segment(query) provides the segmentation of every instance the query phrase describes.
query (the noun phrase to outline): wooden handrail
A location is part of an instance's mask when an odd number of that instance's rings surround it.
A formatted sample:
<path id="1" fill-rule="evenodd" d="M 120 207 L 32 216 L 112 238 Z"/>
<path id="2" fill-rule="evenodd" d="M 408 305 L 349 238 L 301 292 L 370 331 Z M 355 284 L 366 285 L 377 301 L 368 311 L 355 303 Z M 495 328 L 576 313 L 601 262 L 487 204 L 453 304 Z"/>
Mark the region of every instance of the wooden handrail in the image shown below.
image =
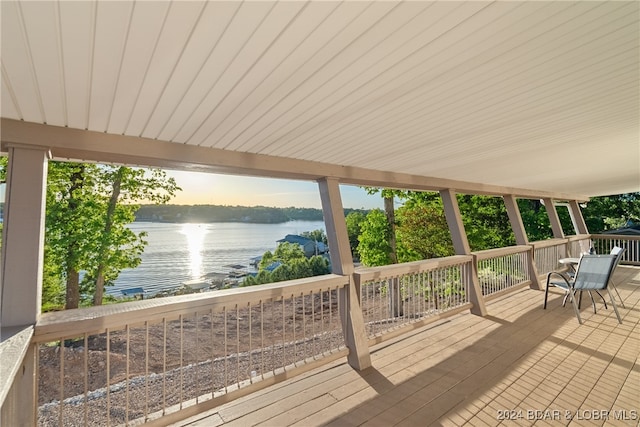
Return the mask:
<path id="1" fill-rule="evenodd" d="M 58 312 L 44 313 L 36 325 L 33 341 L 37 343 L 68 337 L 73 337 L 87 333 L 91 334 L 100 333 L 107 328 L 116 328 L 161 319 L 177 319 L 180 315 L 213 308 L 234 305 L 246 305 L 270 299 L 276 299 L 320 289 L 344 287 L 349 284 L 349 277 L 330 274 L 326 275 L 256 286 L 161 298 Z"/>
<path id="2" fill-rule="evenodd" d="M 474 258 L 469 255 L 458 255 L 442 258 L 437 258 L 377 267 L 357 268 L 355 273 L 361 282 L 371 280 L 381 279 L 403 275 L 419 273 L 437 269 L 471 262 Z"/>
<path id="3" fill-rule="evenodd" d="M 524 245 L 517 245 L 503 248 L 499 248 L 486 250 L 476 252 L 472 252 L 473 255 L 477 257 L 477 260 L 483 260 L 521 253 L 527 252 L 530 250 L 530 246 Z"/>
<path id="4" fill-rule="evenodd" d="M 590 236 L 592 239 L 613 240 L 623 240 L 636 241 L 640 241 L 640 236 L 621 235 L 611 234 L 594 234 Z"/>
<path id="5" fill-rule="evenodd" d="M 559 246 L 567 243 L 568 241 L 567 239 L 555 238 L 553 239 L 544 240 L 540 241 L 530 242 L 530 245 L 534 247 L 534 249 L 540 249 L 548 247 Z"/>
<path id="6" fill-rule="evenodd" d="M 0 382 L 0 406 L 4 407 L 5 401 L 13 388 L 15 380 L 26 356 L 33 334 L 34 329 L 32 325 L 22 327 L 2 328 L 2 340 L 0 343 L 0 359 L 3 363 L 0 363 L 0 378 L 3 378 Z"/>

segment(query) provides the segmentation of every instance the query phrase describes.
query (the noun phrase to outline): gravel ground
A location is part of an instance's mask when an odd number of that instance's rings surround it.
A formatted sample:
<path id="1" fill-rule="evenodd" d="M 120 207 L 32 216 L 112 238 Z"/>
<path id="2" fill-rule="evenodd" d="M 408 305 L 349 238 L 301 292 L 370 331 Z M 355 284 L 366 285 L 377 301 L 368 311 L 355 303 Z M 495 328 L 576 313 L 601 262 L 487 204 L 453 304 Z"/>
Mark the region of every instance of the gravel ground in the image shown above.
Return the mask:
<path id="1" fill-rule="evenodd" d="M 109 359 L 107 359 L 107 334 L 92 335 L 85 340 L 68 341 L 62 351 L 59 345 L 42 345 L 39 354 L 39 390 L 38 426 L 62 425 L 67 426 L 102 426 L 108 423 L 115 425 L 138 419 L 170 407 L 197 398 L 211 399 L 212 394 L 224 393 L 226 387 L 233 387 L 245 383 L 254 375 L 254 380 L 309 357 L 344 347 L 337 307 L 334 298 L 309 297 L 304 307 L 299 303 L 274 304 L 267 309 L 268 316 L 253 312 L 250 318 L 248 310 L 200 315 L 178 321 L 152 325 L 147 329 L 143 326 L 109 332 Z M 274 341 L 261 343 L 259 336 L 262 331 Z M 64 384 L 62 388 L 60 363 L 64 364 Z M 107 370 L 110 377 L 110 388 L 107 394 L 106 382 Z M 88 374 L 86 380 L 87 398 L 85 403 L 85 363 Z"/>
<path id="2" fill-rule="evenodd" d="M 216 393 L 225 392 L 225 384 L 230 388 L 242 383 L 249 384 L 248 380 L 253 376 L 253 381 L 260 381 L 263 367 L 265 376 L 281 368 L 284 351 L 291 360 L 296 352 L 298 360 L 304 358 L 303 341 L 267 349 L 263 357 L 260 350 L 235 356 L 206 361 L 174 369 L 164 374 L 151 374 L 147 377 L 140 376 L 111 385 L 109 393 L 104 388 L 87 393 L 86 406 L 83 394 L 64 399 L 62 415 L 59 400 L 39 406 L 38 426 L 54 426 L 59 424 L 62 416 L 62 424 L 66 426 L 86 425 L 91 426 L 104 426 L 108 415 L 109 423 L 116 425 L 138 419 L 144 419 L 145 415 L 160 411 L 165 408 L 200 397 L 204 400 L 211 398 L 212 392 Z M 340 333 L 328 333 L 323 336 L 306 342 L 310 345 L 314 344 L 338 348 L 344 343 Z M 111 407 L 108 414 L 106 408 Z"/>

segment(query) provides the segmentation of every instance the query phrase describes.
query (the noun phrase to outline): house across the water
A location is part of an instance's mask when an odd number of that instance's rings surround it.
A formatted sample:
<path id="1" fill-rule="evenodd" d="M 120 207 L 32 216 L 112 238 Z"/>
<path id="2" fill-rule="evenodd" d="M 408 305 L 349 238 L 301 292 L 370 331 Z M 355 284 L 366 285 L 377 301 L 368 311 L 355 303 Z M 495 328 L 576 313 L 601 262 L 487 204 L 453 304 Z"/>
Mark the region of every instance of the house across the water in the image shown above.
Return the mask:
<path id="1" fill-rule="evenodd" d="M 316 255 L 320 255 L 324 254 L 328 252 L 328 247 L 322 242 L 316 241 L 309 238 L 298 235 L 287 234 L 284 238 L 277 241 L 277 243 L 281 243 L 286 242 L 290 243 L 299 244 L 302 248 L 305 254 L 305 256 L 310 257 Z"/>

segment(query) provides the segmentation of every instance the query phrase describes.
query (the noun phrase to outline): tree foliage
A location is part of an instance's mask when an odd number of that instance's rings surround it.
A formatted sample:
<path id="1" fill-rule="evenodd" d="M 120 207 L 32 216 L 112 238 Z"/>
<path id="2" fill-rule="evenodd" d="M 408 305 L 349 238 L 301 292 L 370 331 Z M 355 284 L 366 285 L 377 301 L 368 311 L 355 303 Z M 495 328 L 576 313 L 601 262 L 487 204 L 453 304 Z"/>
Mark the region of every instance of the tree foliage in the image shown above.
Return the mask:
<path id="1" fill-rule="evenodd" d="M 97 180 L 99 184 L 97 193 L 103 198 L 100 216 L 100 230 L 98 248 L 94 255 L 93 263 L 83 283 L 87 285 L 86 294 L 93 294 L 93 305 L 101 305 L 105 286 L 113 283 L 123 268 L 133 268 L 140 264 L 140 257 L 146 243 L 142 238 L 145 234 L 137 235 L 125 226 L 135 220 L 135 212 L 140 207 L 134 203 L 144 199 L 159 204 L 167 203 L 178 188 L 173 178 L 167 178 L 164 171 L 157 169 L 134 169 L 121 166 L 119 167 L 101 167 Z"/>
<path id="2" fill-rule="evenodd" d="M 138 207 L 135 203 L 142 200 L 165 204 L 179 190 L 173 178 L 167 178 L 166 172 L 155 169 L 148 170 L 113 166 L 64 162 L 50 162 L 49 167 L 47 194 L 46 231 L 45 239 L 50 250 L 45 252 L 45 259 L 63 266 L 62 274 L 66 289 L 66 308 L 78 308 L 82 298 L 89 298 L 95 306 L 102 304 L 104 287 L 113 284 L 122 269 L 136 267 L 140 262 L 140 256 L 146 244 L 144 240 L 145 233 L 136 234 L 126 226 L 135 220 L 135 213 Z M 79 280 L 80 272 L 84 273 L 83 280 Z"/>
<path id="3" fill-rule="evenodd" d="M 478 195 L 468 195 L 458 194 L 457 198 L 469 245 L 472 251 L 477 251 L 515 245 L 515 237 L 512 230 L 503 199 L 499 197 L 494 197 Z"/>
<path id="4" fill-rule="evenodd" d="M 273 253 L 270 251 L 265 252 L 262 257 L 257 275 L 253 277 L 249 276 L 243 281 L 242 286 L 249 286 L 296 279 L 320 275 L 329 274 L 330 270 L 328 260 L 322 256 L 317 255 L 307 258 L 301 246 L 295 243 L 281 242 Z"/>
<path id="5" fill-rule="evenodd" d="M 366 220 L 366 215 L 362 212 L 355 211 L 348 214 L 345 219 L 346 221 L 346 226 L 352 255 L 355 260 L 360 260 L 360 254 L 358 249 L 359 241 L 359 237 L 361 233 L 361 227 L 362 223 Z"/>
<path id="6" fill-rule="evenodd" d="M 551 228 L 548 214 L 545 206 L 543 206 L 540 200 L 524 199 L 518 199 L 517 201 L 520 213 L 527 236 L 529 241 L 532 242 L 545 240 L 553 237 L 553 233 Z"/>
<path id="7" fill-rule="evenodd" d="M 327 236 L 324 230 L 320 229 L 315 230 L 311 231 L 306 231 L 301 233 L 300 236 L 305 237 L 309 239 L 317 242 L 321 242 L 325 244 L 327 244 L 328 243 Z"/>
<path id="8" fill-rule="evenodd" d="M 49 161 L 48 168 L 46 202 L 43 289 L 43 310 L 61 308 L 63 301 L 65 308 L 76 308 L 85 303 L 102 304 L 101 290 L 95 284 L 108 286 L 114 282 L 122 269 L 138 266 L 145 245 L 144 233 L 136 234 L 126 226 L 135 219 L 136 202 L 145 201 L 156 203 L 166 203 L 179 189 L 173 178 L 168 178 L 164 171 L 154 169 L 148 170 L 104 165 Z M 4 176 L 7 158 L 2 158 L 0 173 Z M 100 298 L 93 300 L 97 290 Z"/>
<path id="9" fill-rule="evenodd" d="M 406 204 L 398 209 L 399 226 L 398 231 L 398 239 L 402 248 L 406 248 L 407 254 L 401 252 L 402 261 L 427 259 L 450 256 L 454 254 L 452 241 L 442 207 L 435 204 Z"/>
<path id="10" fill-rule="evenodd" d="M 597 233 L 622 227 L 630 220 L 635 223 L 640 223 L 640 192 L 629 193 L 616 195 L 598 197 L 594 197 L 589 200 L 582 211 L 588 230 L 592 233 Z"/>
<path id="11" fill-rule="evenodd" d="M 385 213 L 379 209 L 374 209 L 368 213 L 365 219 L 361 224 L 361 233 L 359 237 L 358 251 L 362 263 L 367 266 L 379 266 L 391 264 L 391 259 L 389 256 L 391 249 L 387 237 L 390 232 L 390 228 Z"/>

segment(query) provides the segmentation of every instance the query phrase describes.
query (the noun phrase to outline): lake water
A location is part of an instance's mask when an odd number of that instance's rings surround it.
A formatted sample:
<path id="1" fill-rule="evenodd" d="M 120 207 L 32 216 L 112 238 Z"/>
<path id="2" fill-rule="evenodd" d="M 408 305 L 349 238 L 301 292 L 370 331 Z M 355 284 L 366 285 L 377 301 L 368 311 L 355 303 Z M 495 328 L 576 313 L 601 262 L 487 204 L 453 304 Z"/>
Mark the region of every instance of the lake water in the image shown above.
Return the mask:
<path id="1" fill-rule="evenodd" d="M 113 286 L 107 287 L 106 293 L 120 297 L 122 289 L 142 287 L 146 293 L 152 294 L 179 286 L 186 281 L 196 279 L 210 272 L 221 271 L 229 271 L 224 266 L 231 264 L 250 265 L 251 258 L 260 256 L 267 251 L 274 251 L 277 245 L 276 241 L 283 238 L 288 234 L 298 234 L 319 229 L 325 230 L 324 221 L 292 221 L 287 223 L 275 224 L 224 223 L 194 224 L 161 223 L 147 222 L 134 222 L 129 227 L 136 232 L 146 231 L 148 235 L 145 239 L 148 243 L 141 257 L 142 261 L 137 268 L 123 270 Z"/>

